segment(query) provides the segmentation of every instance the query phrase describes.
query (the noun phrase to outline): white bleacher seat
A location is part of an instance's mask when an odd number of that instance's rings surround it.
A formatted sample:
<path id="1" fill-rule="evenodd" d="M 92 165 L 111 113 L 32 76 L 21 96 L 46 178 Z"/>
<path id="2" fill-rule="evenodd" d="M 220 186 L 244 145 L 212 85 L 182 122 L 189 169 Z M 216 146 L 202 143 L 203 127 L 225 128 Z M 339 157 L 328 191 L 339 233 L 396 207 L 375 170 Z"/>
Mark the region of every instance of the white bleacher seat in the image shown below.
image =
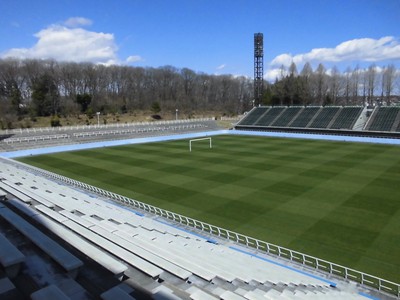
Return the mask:
<path id="1" fill-rule="evenodd" d="M 82 218 L 75 214 L 65 210 L 61 210 L 63 211 L 60 211 L 60 214 L 66 217 L 70 220 L 72 220 L 77 223 L 85 227 L 86 228 L 88 228 L 95 225 L 94 222 L 91 222 L 86 219 Z"/>
<path id="2" fill-rule="evenodd" d="M 221 298 L 212 295 L 194 286 L 188 289 L 187 292 L 190 293 L 190 298 L 194 300 L 216 300 Z"/>
<path id="3" fill-rule="evenodd" d="M 101 227 L 111 233 L 119 229 L 118 225 L 115 224 L 106 220 L 99 221 L 92 217 L 86 215 L 81 217 L 82 218 L 100 227 Z"/>
<path id="4" fill-rule="evenodd" d="M 5 270 L 8 277 L 13 278 L 17 275 L 20 269 L 21 263 L 25 260 L 25 256 L 2 234 L 0 232 L 0 263 Z"/>
<path id="5" fill-rule="evenodd" d="M 35 208 L 39 211 L 55 220 L 60 223 L 64 222 L 64 221 L 68 220 L 68 218 L 60 214 L 49 208 L 45 206 L 40 204 L 41 205 L 36 205 Z"/>
<path id="6" fill-rule="evenodd" d="M 78 270 L 83 264 L 81 260 L 80 260 L 43 233 L 14 212 L 7 208 L 2 208 L 0 211 L 0 216 L 2 217 L 35 244 L 52 258 L 67 271 L 71 273 L 71 275 L 76 275 Z"/>
<path id="7" fill-rule="evenodd" d="M 46 299 L 59 300 L 70 300 L 70 298 L 63 293 L 56 285 L 50 285 L 37 291 L 31 294 L 31 299 L 34 300 L 42 300 Z"/>
<path id="8" fill-rule="evenodd" d="M 14 185 L 13 186 L 6 181 L 5 182 L 6 184 L 23 194 L 24 194 L 28 197 L 48 207 L 54 207 L 54 204 L 49 201 L 46 199 L 47 195 L 41 195 L 41 192 L 37 190 L 34 190 L 30 188 L 24 186 L 20 186 Z"/>
<path id="9" fill-rule="evenodd" d="M 146 249 L 140 247 L 136 244 L 130 242 L 130 241 L 119 236 L 111 233 L 107 230 L 98 226 L 94 226 L 89 229 L 105 238 L 115 243 L 138 256 L 148 261 L 150 261 L 154 264 L 167 271 L 182 279 L 186 280 L 192 273 L 178 266 L 177 262 L 173 263 L 165 259 L 161 256 L 157 256 L 157 254 Z M 157 249 L 161 252 L 162 252 L 162 249 Z"/>
<path id="10" fill-rule="evenodd" d="M 138 234 L 135 227 L 134 227 L 130 225 L 124 224 L 119 224 L 121 225 L 117 225 L 121 228 L 118 230 L 121 230 L 127 233 L 132 237 Z"/>
<path id="11" fill-rule="evenodd" d="M 10 194 L 16 197 L 22 201 L 26 203 L 31 203 L 32 199 L 26 195 L 22 193 L 15 188 L 4 183 L 6 182 L 0 181 L 0 188 Z"/>
<path id="12" fill-rule="evenodd" d="M 127 266 L 122 263 L 87 241 L 76 234 L 62 225 L 55 222 L 49 219 L 42 215 L 36 215 L 35 219 L 43 225 L 45 226 L 58 236 L 83 253 L 88 257 L 95 261 L 114 274 L 115 277 L 120 278 L 127 269 Z"/>
<path id="13" fill-rule="evenodd" d="M 146 242 L 150 243 L 157 248 L 163 248 L 174 256 L 184 259 L 190 260 L 191 265 L 201 266 L 201 268 L 213 273 L 214 275 L 229 281 L 239 278 L 244 281 L 248 280 L 248 277 L 242 278 L 240 274 L 234 274 L 229 270 L 238 268 L 232 261 L 235 257 L 230 257 L 229 260 L 221 265 L 219 261 L 219 256 L 215 256 L 214 252 L 210 251 L 209 245 L 213 245 L 203 240 L 201 241 L 193 239 L 183 239 L 179 237 L 176 237 L 165 234 L 166 235 L 159 234 L 151 238 L 147 235 L 145 231 L 141 231 L 135 238 L 134 240 L 144 244 Z M 202 244 L 204 250 L 197 246 Z M 216 247 L 223 247 L 220 245 Z M 119 234 L 117 231 L 115 234 Z"/>
<path id="14" fill-rule="evenodd" d="M 191 260 L 191 253 L 188 252 L 182 255 L 173 251 L 166 251 L 166 245 L 158 246 L 150 241 L 145 239 L 141 236 L 140 238 L 132 237 L 127 233 L 122 231 L 115 231 L 114 234 L 128 241 L 132 244 L 134 244 L 145 249 L 150 252 L 160 256 L 165 259 L 193 273 L 207 281 L 211 281 L 212 279 L 216 277 L 216 274 L 205 268 L 203 263 L 196 263 Z"/>
<path id="15" fill-rule="evenodd" d="M 174 289 L 173 291 L 172 287 L 166 286 L 165 284 L 161 284 L 151 291 L 153 295 L 152 294 L 152 299 L 179 300 L 185 299 L 186 298 L 182 298 L 174 294 Z"/>
<path id="16" fill-rule="evenodd" d="M 231 291 L 226 291 L 220 295 L 220 298 L 224 300 L 242 300 L 246 299 L 246 298 Z"/>
<path id="17" fill-rule="evenodd" d="M 15 199 L 9 199 L 8 202 L 20 211 L 24 213 L 26 215 L 30 217 L 31 217 L 40 213 L 39 212 L 33 209 L 32 209 L 30 205 Z"/>
<path id="18" fill-rule="evenodd" d="M 137 256 L 100 236 L 79 224 L 71 220 L 67 220 L 63 224 L 75 232 L 81 235 L 93 243 L 104 249 L 145 273 L 154 278 L 158 277 L 163 271 L 159 268 L 152 264 L 142 259 Z"/>
<path id="19" fill-rule="evenodd" d="M 263 294 L 265 293 L 265 292 L 262 294 L 258 293 L 254 291 L 249 291 L 243 296 L 247 299 L 252 300 L 264 300 L 266 299 Z"/>
<path id="20" fill-rule="evenodd" d="M 266 297 L 268 299 L 272 300 L 276 299 L 280 299 L 281 296 L 282 298 L 281 292 L 278 291 L 273 289 L 271 289 L 263 296 Z"/>

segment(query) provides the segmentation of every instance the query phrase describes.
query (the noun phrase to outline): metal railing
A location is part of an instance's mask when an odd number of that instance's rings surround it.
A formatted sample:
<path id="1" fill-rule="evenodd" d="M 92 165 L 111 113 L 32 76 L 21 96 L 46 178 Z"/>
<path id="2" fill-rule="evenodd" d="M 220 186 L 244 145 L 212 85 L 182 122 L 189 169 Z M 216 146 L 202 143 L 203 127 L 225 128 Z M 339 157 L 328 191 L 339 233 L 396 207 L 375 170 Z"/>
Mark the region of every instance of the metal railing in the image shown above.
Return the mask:
<path id="1" fill-rule="evenodd" d="M 89 191 L 110 199 L 115 200 L 121 203 L 165 218 L 183 225 L 191 227 L 221 238 L 227 239 L 234 242 L 292 261 L 308 267 L 347 279 L 383 292 L 388 293 L 400 298 L 400 284 L 396 283 L 365 273 L 321 259 L 299 252 L 238 233 L 194 219 L 153 206 L 91 185 L 45 170 L 8 159 L 5 159 L 10 163 L 17 164 L 34 173 Z"/>
<path id="2" fill-rule="evenodd" d="M 48 135 L 30 136 L 24 137 L 10 138 L 4 139 L 4 142 L 8 144 L 19 143 L 25 143 L 43 141 L 49 141 L 53 140 L 66 139 L 70 138 L 70 135 L 66 134 L 55 134 L 53 135 Z"/>
<path id="3" fill-rule="evenodd" d="M 146 126 L 180 124 L 183 124 L 195 122 L 202 122 L 215 120 L 215 118 L 198 118 L 194 119 L 168 120 L 145 122 L 139 122 L 119 123 L 92 125 L 79 125 L 71 126 L 49 127 L 12 129 L 0 130 L 0 133 L 5 134 L 20 134 L 41 133 L 60 132 L 82 130 L 99 129 L 120 128 L 124 128 L 138 126 Z"/>

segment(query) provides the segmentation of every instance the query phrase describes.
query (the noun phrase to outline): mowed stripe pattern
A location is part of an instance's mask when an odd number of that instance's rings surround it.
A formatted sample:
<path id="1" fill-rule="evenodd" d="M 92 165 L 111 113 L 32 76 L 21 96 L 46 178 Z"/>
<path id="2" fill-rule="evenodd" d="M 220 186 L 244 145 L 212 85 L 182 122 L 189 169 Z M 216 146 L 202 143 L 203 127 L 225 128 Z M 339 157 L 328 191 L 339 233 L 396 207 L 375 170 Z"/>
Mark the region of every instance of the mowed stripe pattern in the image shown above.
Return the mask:
<path id="1" fill-rule="evenodd" d="M 25 158 L 21 161 L 169 210 L 247 235 L 325 259 L 396 282 L 400 282 L 400 150 L 398 146 L 291 139 L 239 136 L 213 136 L 213 148 L 209 149 L 208 141 L 196 142 L 190 153 L 188 140 L 96 149 Z"/>

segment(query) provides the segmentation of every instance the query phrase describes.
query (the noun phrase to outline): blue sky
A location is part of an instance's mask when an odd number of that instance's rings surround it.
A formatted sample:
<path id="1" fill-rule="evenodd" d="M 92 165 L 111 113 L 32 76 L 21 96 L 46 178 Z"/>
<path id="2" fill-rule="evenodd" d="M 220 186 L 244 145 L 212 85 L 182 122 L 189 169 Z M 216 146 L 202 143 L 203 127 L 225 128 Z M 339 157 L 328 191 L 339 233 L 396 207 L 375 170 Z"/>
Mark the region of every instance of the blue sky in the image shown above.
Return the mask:
<path id="1" fill-rule="evenodd" d="M 281 65 L 288 66 L 293 60 L 300 71 L 305 62 L 309 61 L 315 69 L 319 62 L 330 68 L 334 65 L 343 71 L 347 67 L 366 67 L 373 63 L 379 66 L 393 64 L 400 69 L 400 0 L 332 0 L 328 1 L 292 0 L 118 0 L 111 1 L 90 0 L 0 0 L 0 57 L 41 58 L 53 58 L 57 60 L 86 61 L 97 63 L 157 67 L 169 65 L 179 68 L 186 67 L 196 71 L 211 74 L 227 74 L 253 76 L 253 37 L 256 32 L 264 33 L 264 69 L 266 78 L 272 79 Z"/>

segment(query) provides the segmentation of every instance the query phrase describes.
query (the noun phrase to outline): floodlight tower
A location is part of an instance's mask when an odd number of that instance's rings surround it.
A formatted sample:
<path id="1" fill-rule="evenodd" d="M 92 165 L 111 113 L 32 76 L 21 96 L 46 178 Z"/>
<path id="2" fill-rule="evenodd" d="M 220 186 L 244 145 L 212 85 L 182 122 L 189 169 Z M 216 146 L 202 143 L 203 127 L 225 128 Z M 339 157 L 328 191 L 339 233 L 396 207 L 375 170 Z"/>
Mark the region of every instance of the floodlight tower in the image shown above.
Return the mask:
<path id="1" fill-rule="evenodd" d="M 255 33 L 254 36 L 254 105 L 257 106 L 262 102 L 263 92 L 263 52 L 264 54 L 263 47 L 263 33 Z"/>

